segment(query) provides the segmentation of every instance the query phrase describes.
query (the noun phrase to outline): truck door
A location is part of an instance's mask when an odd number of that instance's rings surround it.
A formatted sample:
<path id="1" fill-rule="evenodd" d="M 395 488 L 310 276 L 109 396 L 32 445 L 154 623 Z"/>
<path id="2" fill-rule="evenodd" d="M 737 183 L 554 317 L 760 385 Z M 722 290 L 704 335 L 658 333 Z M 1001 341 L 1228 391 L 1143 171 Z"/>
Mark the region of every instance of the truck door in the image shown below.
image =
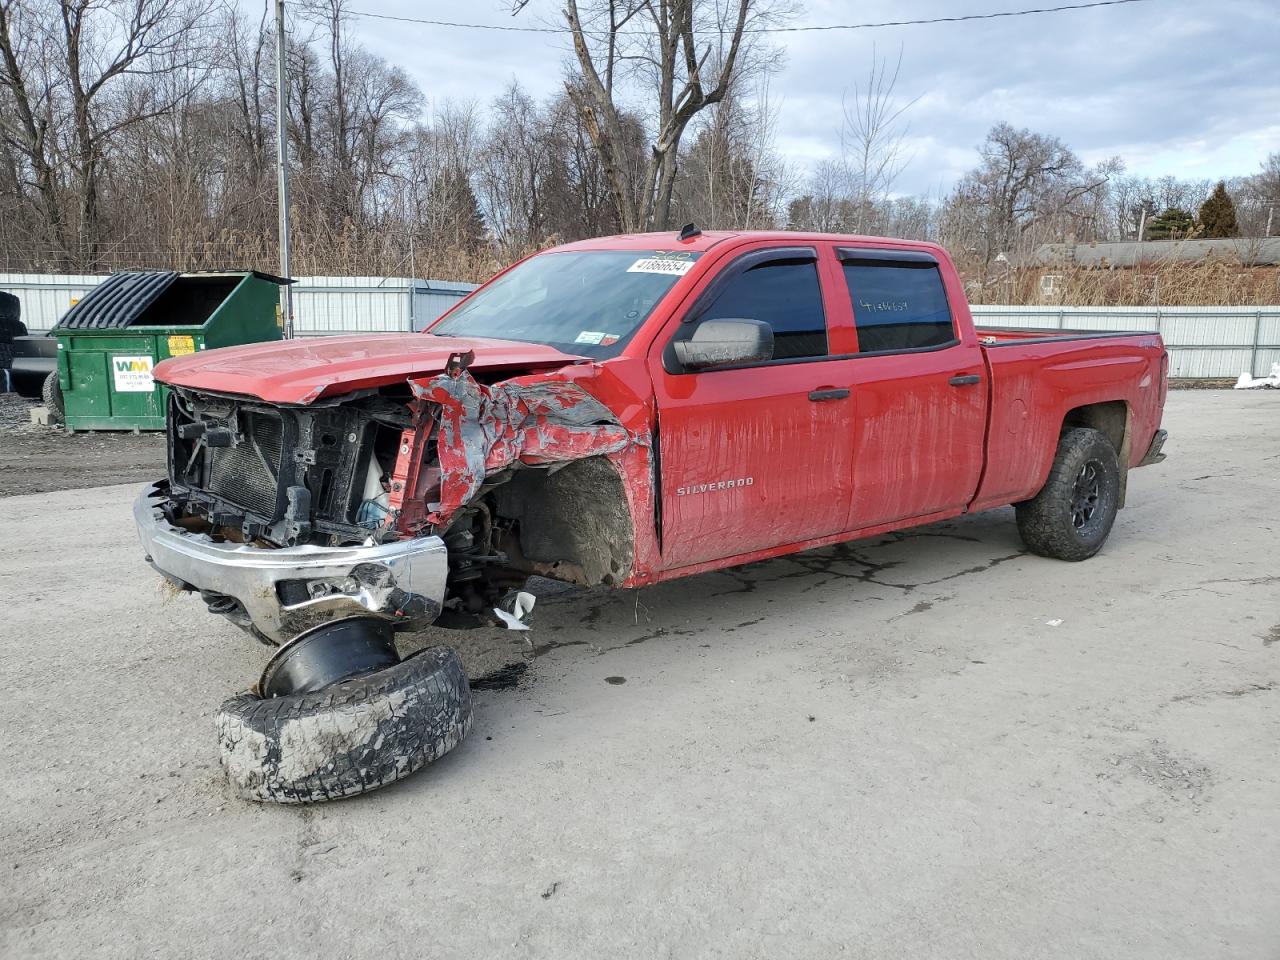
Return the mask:
<path id="1" fill-rule="evenodd" d="M 837 249 L 859 344 L 852 375 L 855 407 L 853 483 L 848 529 L 860 529 L 964 508 L 975 493 L 983 467 L 988 385 L 982 355 L 971 324 L 959 325 L 937 259 L 925 250 Z M 958 288 L 950 293 L 954 299 L 964 296 Z"/>
<path id="2" fill-rule="evenodd" d="M 739 555 L 841 532 L 847 522 L 851 490 L 850 427 L 851 421 L 850 360 L 831 359 L 831 331 L 814 247 L 772 247 L 743 253 L 723 266 L 683 315 L 674 319 L 654 343 L 649 359 L 658 405 L 663 565 L 668 569 Z M 675 356 L 673 340 L 690 337 L 699 324 L 716 319 L 749 319 L 769 324 L 775 343 L 773 360 L 724 368 L 685 370 Z"/>

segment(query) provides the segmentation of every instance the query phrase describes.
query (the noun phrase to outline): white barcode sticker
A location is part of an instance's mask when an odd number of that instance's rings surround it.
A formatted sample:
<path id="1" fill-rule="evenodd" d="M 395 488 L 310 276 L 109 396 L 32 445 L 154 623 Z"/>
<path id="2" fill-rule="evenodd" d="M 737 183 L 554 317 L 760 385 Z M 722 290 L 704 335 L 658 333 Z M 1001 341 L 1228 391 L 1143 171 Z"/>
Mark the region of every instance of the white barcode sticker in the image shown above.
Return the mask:
<path id="1" fill-rule="evenodd" d="M 581 331 L 575 339 L 575 343 L 598 345 L 606 335 L 604 332 L 592 331 Z"/>
<path id="2" fill-rule="evenodd" d="M 675 276 L 682 276 L 690 270 L 694 263 L 692 259 L 665 257 L 651 257 L 639 259 L 628 268 L 626 272 L 634 272 L 651 273 Z"/>

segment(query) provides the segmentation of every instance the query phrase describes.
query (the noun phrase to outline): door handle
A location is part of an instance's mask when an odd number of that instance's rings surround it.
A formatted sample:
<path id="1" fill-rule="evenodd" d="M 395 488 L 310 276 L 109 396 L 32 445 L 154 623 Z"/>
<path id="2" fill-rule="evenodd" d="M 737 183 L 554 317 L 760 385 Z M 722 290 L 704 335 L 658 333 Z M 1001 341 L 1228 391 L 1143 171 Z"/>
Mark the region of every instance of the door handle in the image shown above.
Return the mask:
<path id="1" fill-rule="evenodd" d="M 850 390 L 846 388 L 825 388 L 811 391 L 808 395 L 809 401 L 818 402 L 847 398 L 850 394 Z"/>
<path id="2" fill-rule="evenodd" d="M 981 382 L 981 375 L 971 374 L 969 375 L 959 375 L 951 377 L 949 381 L 949 385 L 956 386 L 975 385 Z"/>

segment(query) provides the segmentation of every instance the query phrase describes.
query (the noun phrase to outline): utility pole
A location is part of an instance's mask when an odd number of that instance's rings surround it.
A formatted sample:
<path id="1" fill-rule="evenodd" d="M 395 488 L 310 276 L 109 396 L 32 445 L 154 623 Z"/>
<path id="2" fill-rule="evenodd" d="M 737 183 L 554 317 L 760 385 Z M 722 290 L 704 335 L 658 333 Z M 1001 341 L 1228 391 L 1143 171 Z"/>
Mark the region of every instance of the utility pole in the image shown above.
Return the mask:
<path id="1" fill-rule="evenodd" d="M 284 0 L 276 0 L 277 93 L 276 104 L 279 237 L 280 275 L 287 280 L 291 279 L 289 208 L 287 132 L 288 96 Z M 294 334 L 291 285 L 287 283 L 280 287 L 281 326 L 284 339 L 292 339 Z"/>
<path id="2" fill-rule="evenodd" d="M 413 232 L 409 232 L 410 286 L 409 319 L 410 332 L 416 332 L 416 296 L 417 292 L 416 281 L 416 264 L 414 238 Z"/>

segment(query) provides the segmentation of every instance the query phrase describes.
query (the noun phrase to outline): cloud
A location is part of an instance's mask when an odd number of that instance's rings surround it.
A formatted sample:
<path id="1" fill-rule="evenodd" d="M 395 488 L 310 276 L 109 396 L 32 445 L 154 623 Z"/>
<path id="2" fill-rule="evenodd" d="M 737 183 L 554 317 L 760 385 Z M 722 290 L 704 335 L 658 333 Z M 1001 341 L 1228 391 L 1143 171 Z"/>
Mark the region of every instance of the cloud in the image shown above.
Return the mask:
<path id="1" fill-rule="evenodd" d="M 1061 137 L 1089 162 L 1121 154 L 1132 174 L 1225 177 L 1254 172 L 1266 154 L 1280 149 L 1280 74 L 1275 70 L 1276 9 L 1268 0 L 1151 0 L 1124 6 L 957 24 L 773 35 L 786 52 L 786 64 L 771 83 L 771 98 L 780 106 L 776 144 L 800 170 L 838 153 L 842 96 L 865 77 L 874 53 L 903 60 L 896 93 L 905 100 L 920 98 L 908 112 L 910 161 L 897 186 L 898 192 L 925 193 L 947 189 L 976 159 L 975 147 L 998 120 Z M 565 37 L 452 29 L 357 18 L 352 25 L 359 42 L 412 74 L 428 102 L 450 99 L 488 102 L 515 78 L 537 97 L 556 94 L 570 51 Z M 919 0 L 908 7 L 894 0 L 808 0 L 794 24 L 873 21 L 955 15 L 959 0 Z M 359 0 L 358 9 L 409 16 L 510 24 L 509 5 L 498 0 L 462 5 L 416 0 Z M 555 22 L 558 0 L 534 0 L 516 22 Z M 964 0 L 965 13 L 1033 7 L 1028 0 Z"/>

